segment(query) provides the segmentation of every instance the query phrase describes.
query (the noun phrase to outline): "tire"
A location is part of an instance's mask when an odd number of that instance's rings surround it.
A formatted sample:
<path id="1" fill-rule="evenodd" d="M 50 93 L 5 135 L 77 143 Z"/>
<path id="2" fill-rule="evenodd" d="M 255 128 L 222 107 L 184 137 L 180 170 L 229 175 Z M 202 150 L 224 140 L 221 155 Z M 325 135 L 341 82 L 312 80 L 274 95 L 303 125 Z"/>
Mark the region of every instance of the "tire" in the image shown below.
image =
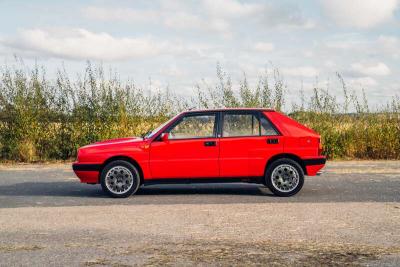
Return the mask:
<path id="1" fill-rule="evenodd" d="M 140 174 L 137 168 L 132 164 L 126 161 L 122 160 L 116 160 L 107 164 L 103 169 L 100 176 L 102 189 L 106 193 L 112 197 L 117 198 L 124 198 L 128 197 L 133 194 L 137 191 L 140 185 Z"/>
<path id="2" fill-rule="evenodd" d="M 266 171 L 265 176 L 265 183 L 272 193 L 277 196 L 283 197 L 287 197 L 292 196 L 296 194 L 300 191 L 303 186 L 304 182 L 304 174 L 303 170 L 299 164 L 295 161 L 291 159 L 286 158 L 282 158 L 275 161 L 270 164 Z"/>

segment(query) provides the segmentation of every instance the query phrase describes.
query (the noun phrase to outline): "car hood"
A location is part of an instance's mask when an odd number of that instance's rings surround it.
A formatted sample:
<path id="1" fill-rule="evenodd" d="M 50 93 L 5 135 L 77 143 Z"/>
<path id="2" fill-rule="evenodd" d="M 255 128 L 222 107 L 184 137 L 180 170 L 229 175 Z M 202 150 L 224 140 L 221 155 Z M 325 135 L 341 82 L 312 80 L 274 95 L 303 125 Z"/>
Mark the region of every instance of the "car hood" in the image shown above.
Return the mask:
<path id="1" fill-rule="evenodd" d="M 142 143 L 143 142 L 143 138 L 137 137 L 128 137 L 124 138 L 119 138 L 106 140 L 102 141 L 87 145 L 81 148 L 90 148 L 94 147 L 103 146 L 116 145 L 125 143 L 138 144 L 138 145 Z"/>

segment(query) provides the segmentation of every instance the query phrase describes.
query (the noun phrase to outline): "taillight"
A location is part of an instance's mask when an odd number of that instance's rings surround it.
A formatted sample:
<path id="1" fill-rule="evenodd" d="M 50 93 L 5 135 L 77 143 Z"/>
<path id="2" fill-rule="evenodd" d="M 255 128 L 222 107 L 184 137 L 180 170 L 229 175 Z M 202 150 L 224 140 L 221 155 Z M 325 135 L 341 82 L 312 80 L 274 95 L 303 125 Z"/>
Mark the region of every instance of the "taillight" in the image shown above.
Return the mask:
<path id="1" fill-rule="evenodd" d="M 321 139 L 318 139 L 319 144 L 318 153 L 319 156 L 322 155 L 323 149 L 323 147 Z"/>

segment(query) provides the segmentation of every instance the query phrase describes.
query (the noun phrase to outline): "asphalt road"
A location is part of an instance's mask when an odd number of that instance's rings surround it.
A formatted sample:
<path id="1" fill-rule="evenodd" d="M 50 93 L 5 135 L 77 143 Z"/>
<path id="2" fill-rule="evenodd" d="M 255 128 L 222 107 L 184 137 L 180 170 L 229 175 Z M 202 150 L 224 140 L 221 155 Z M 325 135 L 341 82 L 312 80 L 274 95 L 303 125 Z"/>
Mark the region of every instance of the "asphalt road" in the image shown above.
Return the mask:
<path id="1" fill-rule="evenodd" d="M 209 266 L 240 265 L 245 266 L 252 265 L 299 266 L 334 265 L 400 266 L 400 161 L 353 161 L 353 162 L 329 162 L 324 174 L 314 177 L 307 177 L 302 191 L 294 197 L 286 198 L 275 197 L 263 186 L 251 184 L 215 184 L 146 186 L 141 188 L 136 195 L 126 199 L 113 199 L 103 194 L 100 186 L 80 184 L 67 164 L 35 165 L 0 165 L 0 266 L 129 266 L 146 265 L 155 266 L 176 265 L 180 266 L 197 265 Z"/>
<path id="2" fill-rule="evenodd" d="M 359 162 L 337 162 L 328 164 L 323 175 L 306 178 L 302 191 L 294 197 L 286 198 L 275 197 L 268 189 L 261 185 L 241 183 L 233 184 L 201 184 L 179 185 L 154 185 L 141 187 L 135 196 L 125 199 L 111 199 L 102 192 L 100 185 L 93 185 L 81 184 L 74 175 L 69 165 L 31 165 L 3 166 L 0 170 L 0 208 L 25 207 L 34 207 L 104 205 L 132 205 L 155 204 L 159 205 L 176 204 L 215 204 L 289 202 L 310 202 L 314 203 L 327 202 L 400 202 L 400 161 L 383 161 L 379 162 L 363 161 Z"/>

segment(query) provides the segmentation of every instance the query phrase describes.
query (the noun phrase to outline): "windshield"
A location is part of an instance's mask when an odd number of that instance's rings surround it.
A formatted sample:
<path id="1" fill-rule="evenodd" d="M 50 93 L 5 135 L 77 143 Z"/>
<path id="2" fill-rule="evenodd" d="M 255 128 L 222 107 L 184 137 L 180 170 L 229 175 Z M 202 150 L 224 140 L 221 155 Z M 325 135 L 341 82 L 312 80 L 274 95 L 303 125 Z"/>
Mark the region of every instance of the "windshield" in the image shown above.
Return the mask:
<path id="1" fill-rule="evenodd" d="M 177 115 L 175 116 L 159 126 L 155 129 L 145 134 L 143 138 L 145 139 L 153 137 L 157 132 L 158 132 L 165 126 L 177 117 L 179 115 Z"/>

